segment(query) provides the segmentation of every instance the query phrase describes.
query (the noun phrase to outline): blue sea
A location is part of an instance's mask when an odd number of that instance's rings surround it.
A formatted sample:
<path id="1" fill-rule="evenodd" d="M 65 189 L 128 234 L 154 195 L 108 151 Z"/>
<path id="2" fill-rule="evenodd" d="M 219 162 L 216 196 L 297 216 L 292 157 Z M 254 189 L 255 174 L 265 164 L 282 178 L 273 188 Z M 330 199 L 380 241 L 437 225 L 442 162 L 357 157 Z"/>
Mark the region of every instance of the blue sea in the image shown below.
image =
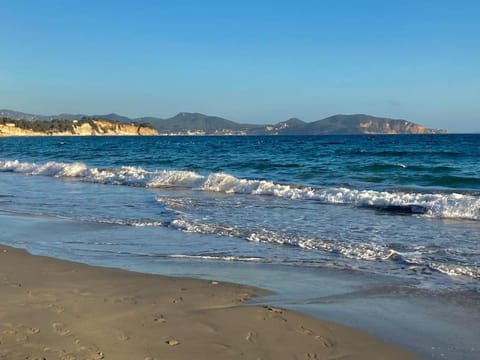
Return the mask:
<path id="1" fill-rule="evenodd" d="M 99 265 L 120 267 L 138 271 L 234 281 L 276 290 L 278 303 L 321 317 L 363 328 L 377 336 L 407 346 L 427 358 L 473 359 L 478 355 L 480 307 L 480 135 L 367 135 L 363 136 L 179 137 L 72 137 L 0 138 L 0 242 L 41 254 Z M 381 316 L 405 327 L 412 335 L 399 335 L 395 326 L 381 324 Z M 407 317 L 395 313 L 395 309 L 408 312 Z M 414 338 L 423 334 L 424 338 L 416 344 Z M 453 342 L 453 332 L 462 339 Z"/>

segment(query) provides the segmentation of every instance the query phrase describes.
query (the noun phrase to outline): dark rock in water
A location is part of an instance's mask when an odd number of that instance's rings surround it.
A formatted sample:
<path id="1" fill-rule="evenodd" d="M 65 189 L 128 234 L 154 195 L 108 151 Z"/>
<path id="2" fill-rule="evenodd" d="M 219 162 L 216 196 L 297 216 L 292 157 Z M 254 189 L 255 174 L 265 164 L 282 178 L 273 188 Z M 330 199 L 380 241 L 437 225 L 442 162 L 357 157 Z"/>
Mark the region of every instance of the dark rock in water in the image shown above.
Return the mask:
<path id="1" fill-rule="evenodd" d="M 389 213 L 400 214 L 424 214 L 427 212 L 427 208 L 423 206 L 417 205 L 395 205 L 375 206 L 376 205 L 372 206 L 375 210 L 389 212 Z"/>

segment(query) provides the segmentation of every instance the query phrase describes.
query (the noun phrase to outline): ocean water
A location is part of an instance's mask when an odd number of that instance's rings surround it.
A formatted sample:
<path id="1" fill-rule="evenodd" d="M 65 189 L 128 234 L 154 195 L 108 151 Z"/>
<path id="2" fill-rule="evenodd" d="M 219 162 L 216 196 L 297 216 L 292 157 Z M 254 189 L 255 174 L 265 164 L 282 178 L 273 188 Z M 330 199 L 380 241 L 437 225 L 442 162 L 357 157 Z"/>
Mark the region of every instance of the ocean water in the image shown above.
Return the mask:
<path id="1" fill-rule="evenodd" d="M 256 261 L 266 263 L 292 263 L 302 266 L 346 267 L 368 272 L 390 273 L 418 281 L 418 286 L 479 289 L 480 275 L 480 135 L 413 136 L 240 137 L 14 138 L 0 139 L 0 210 L 15 213 L 53 216 L 88 222 L 140 227 L 166 227 L 180 231 L 193 239 L 198 234 L 215 235 L 210 245 L 166 250 L 130 245 L 127 252 L 169 257 L 195 257 L 228 261 Z M 115 252 L 120 250 L 114 242 L 103 245 L 102 250 Z M 258 242 L 269 246 L 258 247 Z"/>
<path id="2" fill-rule="evenodd" d="M 379 278 L 376 284 L 388 284 L 380 292 L 385 295 L 393 286 L 421 294 L 423 298 L 462 299 L 479 311 L 480 274 L 480 135 L 411 135 L 377 136 L 208 137 L 86 137 L 0 138 L 0 212 L 9 227 L 4 229 L 0 241 L 10 245 L 24 247 L 33 252 L 105 266 L 116 266 L 142 271 L 205 277 L 212 276 L 215 267 L 230 274 L 226 280 L 244 282 L 286 292 L 296 289 L 303 294 L 303 308 L 312 302 L 305 295 L 315 298 L 341 285 L 342 281 L 327 286 L 319 293 L 318 285 L 300 289 L 300 284 L 319 277 L 329 284 L 326 274 L 348 275 L 347 287 L 351 287 L 351 277 L 360 277 L 362 285 Z M 444 350 L 432 352 L 432 358 L 443 358 Z M 466 358 L 475 350 L 467 340 Z M 448 342 L 449 334 L 441 334 L 440 338 Z M 431 354 L 421 347 L 419 352 Z"/>

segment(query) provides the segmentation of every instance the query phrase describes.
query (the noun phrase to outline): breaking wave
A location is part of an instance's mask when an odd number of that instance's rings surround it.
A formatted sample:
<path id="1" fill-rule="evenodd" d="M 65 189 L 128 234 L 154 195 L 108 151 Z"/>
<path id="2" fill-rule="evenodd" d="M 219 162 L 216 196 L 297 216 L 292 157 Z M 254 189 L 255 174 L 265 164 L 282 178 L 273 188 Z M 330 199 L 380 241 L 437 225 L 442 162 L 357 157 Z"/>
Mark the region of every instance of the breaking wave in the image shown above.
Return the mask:
<path id="1" fill-rule="evenodd" d="M 418 251 L 404 253 L 396 251 L 385 244 L 372 243 L 365 243 L 338 241 L 325 239 L 294 236 L 264 229 L 253 231 L 237 227 L 202 223 L 180 219 L 176 219 L 169 226 L 187 232 L 236 237 L 252 242 L 266 243 L 296 247 L 307 250 L 315 250 L 349 259 L 357 260 L 386 262 L 392 261 L 409 271 L 422 275 L 430 275 L 435 272 L 442 273 L 454 277 L 459 276 L 480 279 L 480 271 L 477 267 L 470 265 L 449 264 L 431 260 Z M 226 258 L 223 260 L 232 260 Z"/>
<path id="2" fill-rule="evenodd" d="M 205 176 L 192 171 L 170 170 L 161 170 L 151 171 L 138 167 L 102 168 L 90 167 L 83 163 L 73 163 L 51 162 L 40 164 L 25 162 L 15 161 L 0 161 L 0 172 L 13 172 L 33 176 L 46 176 L 58 178 L 77 178 L 83 181 L 105 184 L 133 186 L 151 188 L 179 188 L 233 194 L 262 195 L 297 200 L 312 200 L 328 204 L 348 204 L 359 207 L 367 207 L 382 211 L 398 213 L 420 214 L 427 217 L 480 220 L 480 196 L 472 194 L 446 193 L 428 193 L 397 191 L 382 191 L 350 189 L 345 187 L 319 188 L 289 184 L 281 184 L 266 180 L 241 179 L 225 173 L 212 173 Z"/>

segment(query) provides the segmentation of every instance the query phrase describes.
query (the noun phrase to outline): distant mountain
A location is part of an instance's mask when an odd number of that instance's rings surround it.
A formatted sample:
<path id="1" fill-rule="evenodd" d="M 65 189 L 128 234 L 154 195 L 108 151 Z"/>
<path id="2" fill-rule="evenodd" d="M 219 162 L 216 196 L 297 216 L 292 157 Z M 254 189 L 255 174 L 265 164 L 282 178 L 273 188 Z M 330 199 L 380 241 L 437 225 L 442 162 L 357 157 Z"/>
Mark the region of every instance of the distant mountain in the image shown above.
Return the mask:
<path id="1" fill-rule="evenodd" d="M 132 121 L 133 120 L 129 118 L 124 116 L 119 115 L 115 113 L 109 113 L 111 114 L 101 115 L 95 115 L 91 116 L 92 118 L 97 119 L 102 119 L 119 122 L 124 123 L 131 123 Z"/>
<path id="2" fill-rule="evenodd" d="M 273 125 L 265 125 L 241 124 L 224 118 L 197 113 L 182 112 L 172 117 L 164 119 L 156 117 L 142 117 L 133 119 L 113 113 L 104 115 L 98 115 L 88 116 L 94 119 L 104 119 L 124 123 L 130 123 L 134 122 L 139 124 L 146 123 L 152 124 L 161 135 L 322 135 L 345 134 L 426 134 L 447 133 L 443 130 L 428 129 L 421 125 L 404 120 L 385 118 L 362 114 L 344 115 L 336 115 L 323 119 L 308 123 L 297 118 L 293 118 Z M 40 120 L 65 119 L 69 120 L 80 119 L 87 115 L 79 114 L 63 114 L 46 116 L 30 114 L 8 110 L 0 110 L 0 116 L 13 119 Z"/>
<path id="3" fill-rule="evenodd" d="M 31 114 L 15 111 L 5 109 L 1 109 L 0 112 L 0 117 L 4 118 L 8 118 L 18 120 L 51 120 L 54 118 L 60 118 L 60 115 L 56 116 L 57 117 L 49 116 L 45 116 L 41 115 Z"/>
<path id="4" fill-rule="evenodd" d="M 288 121 L 282 124 L 280 128 L 276 124 L 276 133 L 280 135 L 309 135 L 362 134 L 423 134 L 444 133 L 444 130 L 437 130 L 425 128 L 426 127 L 404 120 L 400 120 L 376 117 L 362 114 L 355 114 L 353 115 L 336 115 L 309 123 Z"/>
<path id="5" fill-rule="evenodd" d="M 145 121 L 150 123 L 161 133 L 170 133 L 195 132 L 209 134 L 214 134 L 229 131 L 241 131 L 245 129 L 245 125 L 240 124 L 220 117 L 206 115 L 198 113 L 192 113 L 182 112 L 168 119 L 150 118 L 138 118 L 134 120 L 137 122 L 143 122 Z"/>

